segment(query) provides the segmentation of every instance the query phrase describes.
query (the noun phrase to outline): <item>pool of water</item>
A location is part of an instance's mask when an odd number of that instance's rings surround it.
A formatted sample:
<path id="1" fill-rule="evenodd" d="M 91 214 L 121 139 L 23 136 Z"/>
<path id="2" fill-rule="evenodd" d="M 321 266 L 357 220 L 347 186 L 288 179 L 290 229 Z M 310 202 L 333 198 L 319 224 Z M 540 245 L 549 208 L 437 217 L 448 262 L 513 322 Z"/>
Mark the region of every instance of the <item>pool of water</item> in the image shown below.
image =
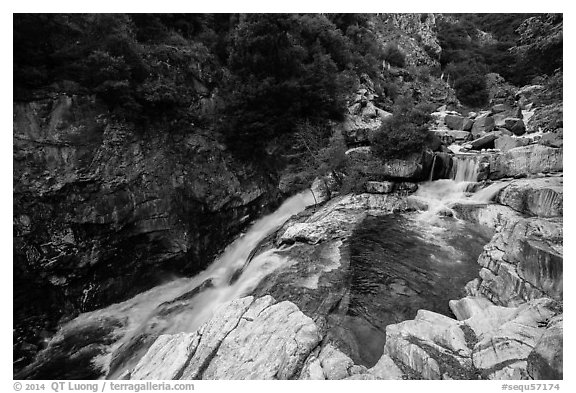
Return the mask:
<path id="1" fill-rule="evenodd" d="M 371 368 L 382 355 L 385 342 L 385 329 L 387 325 L 414 318 L 419 309 L 425 309 L 453 317 L 448 305 L 449 300 L 464 296 L 463 288 L 467 282 L 477 277 L 480 267 L 477 263 L 477 259 L 493 233 L 487 229 L 448 217 L 439 217 L 433 220 L 423 220 L 421 215 L 415 213 L 411 215 L 392 215 L 380 217 L 367 217 L 358 227 L 350 240 L 350 265 L 352 275 L 349 310 L 346 316 L 341 319 L 339 329 L 346 337 L 349 355 L 356 362 Z"/>

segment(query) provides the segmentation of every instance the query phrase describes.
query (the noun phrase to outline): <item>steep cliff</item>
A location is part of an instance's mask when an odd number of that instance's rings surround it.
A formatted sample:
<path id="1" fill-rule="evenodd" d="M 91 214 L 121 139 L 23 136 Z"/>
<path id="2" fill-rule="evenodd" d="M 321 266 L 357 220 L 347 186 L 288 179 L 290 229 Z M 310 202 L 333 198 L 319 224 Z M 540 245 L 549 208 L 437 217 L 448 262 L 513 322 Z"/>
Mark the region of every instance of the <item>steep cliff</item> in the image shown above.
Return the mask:
<path id="1" fill-rule="evenodd" d="M 92 96 L 53 95 L 42 100 L 14 103 L 14 269 L 15 291 L 15 350 L 22 356 L 33 353 L 43 336 L 48 335 L 60 317 L 67 317 L 122 300 L 178 274 L 191 274 L 204 268 L 221 249 L 255 217 L 277 202 L 273 178 L 246 164 L 235 161 L 208 132 L 182 133 L 158 129 L 143 133 L 137 126 L 115 120 L 101 103 Z"/>

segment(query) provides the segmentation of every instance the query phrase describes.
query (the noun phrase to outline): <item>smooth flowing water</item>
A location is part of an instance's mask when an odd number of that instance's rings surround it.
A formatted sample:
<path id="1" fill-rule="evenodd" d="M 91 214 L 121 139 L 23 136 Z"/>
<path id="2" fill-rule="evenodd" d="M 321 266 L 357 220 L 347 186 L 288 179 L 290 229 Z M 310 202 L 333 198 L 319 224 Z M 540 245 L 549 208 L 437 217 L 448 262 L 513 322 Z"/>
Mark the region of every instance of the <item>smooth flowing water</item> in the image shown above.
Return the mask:
<path id="1" fill-rule="evenodd" d="M 352 280 L 350 291 L 350 306 L 347 316 L 341 321 L 336 334 L 340 340 L 340 347 L 357 363 L 370 367 L 374 365 L 382 355 L 386 336 L 386 326 L 414 318 L 420 308 L 453 317 L 448 305 L 449 300 L 465 297 L 463 288 L 467 282 L 477 277 L 480 267 L 477 263 L 477 259 L 493 234 L 492 230 L 454 218 L 454 212 L 451 207 L 454 203 L 479 204 L 491 203 L 500 190 L 506 186 L 507 182 L 497 182 L 475 192 L 482 185 L 476 182 L 479 168 L 477 156 L 468 155 L 457 158 L 454 164 L 453 178 L 422 183 L 413 197 L 419 199 L 428 206 L 427 210 L 414 213 L 369 217 L 359 225 L 350 241 Z"/>
<path id="2" fill-rule="evenodd" d="M 266 251 L 253 258 L 251 254 L 260 242 L 275 231 L 290 217 L 301 212 L 314 203 L 314 196 L 307 190 L 288 199 L 274 212 L 256 221 L 247 232 L 236 239 L 224 251 L 206 270 L 193 277 L 180 278 L 153 288 L 126 301 L 98 310 L 82 314 L 62 327 L 39 359 L 44 361 L 35 374 L 50 379 L 75 378 L 86 379 L 104 375 L 108 378 L 114 379 L 133 366 L 160 334 L 184 332 L 193 332 L 210 318 L 219 305 L 248 293 L 267 275 L 284 264 L 284 258 L 273 249 Z M 93 350 L 86 350 L 85 356 L 79 353 L 74 364 L 74 371 L 67 370 L 73 358 L 72 353 L 65 353 L 74 349 L 91 346 Z"/>
<path id="3" fill-rule="evenodd" d="M 455 169 L 455 180 L 440 180 L 423 183 L 414 197 L 422 199 L 430 207 L 425 212 L 369 218 L 360 225 L 350 241 L 352 282 L 350 290 L 350 311 L 342 325 L 347 332 L 351 355 L 355 361 L 367 365 L 373 365 L 382 353 L 386 325 L 414 317 L 417 310 L 421 308 L 448 314 L 448 300 L 460 297 L 464 284 L 475 277 L 479 268 L 475 261 L 490 235 L 445 213 L 453 202 L 488 203 L 504 185 L 496 183 L 475 194 L 467 191 L 475 183 L 461 179 L 473 179 L 478 168 L 463 160 Z M 291 263 L 279 249 L 271 248 L 253 256 L 258 245 L 281 226 L 287 219 L 314 204 L 314 197 L 309 190 L 287 200 L 273 213 L 256 221 L 245 234 L 236 239 L 206 270 L 193 277 L 179 278 L 140 294 L 126 301 L 95 311 L 82 314 L 62 327 L 24 376 L 45 379 L 86 379 L 102 377 L 114 379 L 134 367 L 159 335 L 194 331 L 209 319 L 221 304 L 250 293 L 269 274 Z"/>

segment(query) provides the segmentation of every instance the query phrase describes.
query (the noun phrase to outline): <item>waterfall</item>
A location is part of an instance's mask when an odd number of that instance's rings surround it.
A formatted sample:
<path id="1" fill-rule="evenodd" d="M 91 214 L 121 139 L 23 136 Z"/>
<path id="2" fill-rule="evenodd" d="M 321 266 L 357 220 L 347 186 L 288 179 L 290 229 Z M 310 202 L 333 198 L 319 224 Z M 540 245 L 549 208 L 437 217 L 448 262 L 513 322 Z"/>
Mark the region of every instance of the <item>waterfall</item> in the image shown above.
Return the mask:
<path id="1" fill-rule="evenodd" d="M 121 303 L 114 304 L 102 309 L 81 314 L 76 318 L 61 327 L 59 333 L 73 337 L 77 331 L 82 331 L 83 327 L 101 324 L 103 328 L 112 329 L 118 340 L 110 344 L 104 352 L 93 359 L 93 364 L 110 378 L 118 378 L 126 371 L 134 367 L 152 343 L 150 339 L 162 334 L 171 334 L 183 332 L 193 332 L 211 317 L 218 306 L 234 299 L 244 296 L 254 289 L 264 278 L 278 268 L 289 266 L 292 262 L 278 252 L 277 248 L 269 249 L 253 257 L 254 251 L 263 240 L 282 226 L 289 218 L 314 204 L 314 198 L 309 189 L 288 199 L 274 212 L 256 221 L 247 231 L 228 246 L 224 251 L 207 269 L 193 277 L 179 278 L 153 288 Z M 124 321 L 117 326 L 108 326 L 110 320 L 119 320 Z"/>
<path id="2" fill-rule="evenodd" d="M 431 182 L 432 181 L 433 181 L 434 174 L 434 170 L 436 162 L 438 156 L 435 154 L 433 159 L 430 171 L 430 175 L 428 180 Z"/>
<path id="3" fill-rule="evenodd" d="M 471 196 L 470 201 L 478 203 L 488 203 L 493 202 L 495 198 L 503 188 L 504 188 L 510 183 L 506 182 L 496 182 L 483 189 L 480 190 Z"/>
<path id="4" fill-rule="evenodd" d="M 502 189 L 508 185 L 508 182 L 496 182 L 488 186 L 477 191 L 478 186 L 482 187 L 482 183 L 476 183 L 479 175 L 481 159 L 481 155 L 467 154 L 458 154 L 453 156 L 453 163 L 451 171 L 451 180 L 445 179 L 433 181 L 433 174 L 434 164 L 428 182 L 421 184 L 414 196 L 427 204 L 427 210 L 421 213 L 419 219 L 425 222 L 433 222 L 438 220 L 442 216 L 455 214 L 452 208 L 453 204 L 468 204 L 491 203 Z"/>
<path id="5" fill-rule="evenodd" d="M 455 155 L 452 174 L 452 178 L 457 182 L 476 182 L 478 177 L 479 172 L 480 164 L 479 156 L 475 155 L 465 155 Z"/>

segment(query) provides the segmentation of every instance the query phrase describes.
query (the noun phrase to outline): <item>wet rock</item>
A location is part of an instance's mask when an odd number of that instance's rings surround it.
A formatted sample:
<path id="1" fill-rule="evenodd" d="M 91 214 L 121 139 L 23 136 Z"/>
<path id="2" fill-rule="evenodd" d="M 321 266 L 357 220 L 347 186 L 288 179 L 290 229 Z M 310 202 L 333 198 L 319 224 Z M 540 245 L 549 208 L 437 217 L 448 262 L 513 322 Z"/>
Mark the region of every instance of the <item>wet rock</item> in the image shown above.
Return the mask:
<path id="1" fill-rule="evenodd" d="M 39 352 L 34 362 L 15 374 L 15 379 L 96 379 L 104 376 L 105 370 L 100 369 L 92 360 L 96 357 L 105 353 L 108 346 L 116 340 L 117 329 L 124 329 L 126 322 L 123 318 L 96 315 L 95 317 L 78 320 L 73 320 L 63 326 L 54 337 L 50 339 L 46 348 Z"/>
<path id="2" fill-rule="evenodd" d="M 509 207 L 496 204 L 492 204 L 480 203 L 476 204 L 468 203 L 464 204 L 460 203 L 456 203 L 451 206 L 452 210 L 456 213 L 457 218 L 489 227 L 495 229 L 503 225 L 508 222 L 517 220 L 521 217 L 519 213 Z"/>
<path id="3" fill-rule="evenodd" d="M 278 195 L 272 182 L 249 165 L 238 162 L 210 135 L 200 130 L 166 132 L 160 124 L 143 133 L 134 126 L 116 120 L 95 96 L 61 94 L 52 98 L 14 104 L 14 215 L 19 235 L 14 244 L 15 278 L 24 292 L 41 289 L 40 299 L 53 299 L 54 306 L 38 306 L 24 297 L 15 297 L 15 325 L 27 331 L 25 335 L 34 335 L 30 318 L 36 318 L 52 330 L 61 316 L 69 317 L 126 299 L 159 283 L 172 274 L 192 274 L 203 269 L 216 253 L 254 218 L 275 202 Z M 24 213 L 29 219 L 28 224 L 19 219 Z M 42 338 L 35 336 L 34 340 L 40 343 Z"/>
<path id="4" fill-rule="evenodd" d="M 289 379 L 294 377 L 299 370 L 311 351 L 319 342 L 321 338 L 318 328 L 312 320 L 301 312 L 292 302 L 282 302 L 260 308 L 251 315 L 249 310 L 234 329 L 225 338 L 202 375 L 202 379 Z M 195 363 L 195 357 L 192 357 L 191 364 Z M 265 346 L 260 345 L 265 342 Z"/>
<path id="5" fill-rule="evenodd" d="M 558 172 L 563 171 L 563 150 L 541 145 L 535 144 L 522 147 L 513 148 L 503 154 L 495 155 L 490 159 L 490 179 L 497 179 L 505 177 L 516 177 L 525 176 L 531 174 Z"/>
<path id="6" fill-rule="evenodd" d="M 519 136 L 523 135 L 526 131 L 526 127 L 522 119 L 520 118 L 513 118 L 509 117 L 509 118 L 504 119 L 504 127 L 512 132 L 517 136 Z"/>
<path id="7" fill-rule="evenodd" d="M 182 371 L 189 359 L 197 348 L 200 337 L 196 332 L 192 333 L 182 333 L 171 335 L 161 335 L 150 348 L 144 357 L 142 357 L 138 364 L 130 374 L 130 379 L 137 380 L 144 380 L 148 379 L 155 380 L 167 380 L 178 379 Z"/>
<path id="8" fill-rule="evenodd" d="M 410 207 L 404 198 L 391 194 L 361 194 L 359 195 L 347 195 L 335 198 L 330 201 L 319 210 L 303 222 L 290 223 L 282 228 L 279 232 L 277 243 L 281 244 L 285 243 L 304 242 L 311 244 L 317 244 L 328 239 L 348 237 L 356 224 L 368 214 L 386 214 L 395 211 L 401 211 Z"/>
<path id="9" fill-rule="evenodd" d="M 563 177 L 545 177 L 547 178 L 527 179 L 517 180 L 513 181 L 499 193 L 497 199 L 499 203 L 510 207 L 519 212 L 542 217 L 546 217 L 561 216 L 563 212 Z"/>
<path id="10" fill-rule="evenodd" d="M 194 353 L 193 360 L 186 363 L 186 367 L 180 373 L 182 379 L 201 379 L 202 373 L 208 366 L 224 341 L 232 331 L 238 326 L 240 319 L 248 310 L 254 301 L 253 297 L 245 297 L 220 306 L 215 312 L 212 318 L 198 330 L 201 338 Z"/>
<path id="11" fill-rule="evenodd" d="M 442 179 L 446 179 L 451 177 L 453 162 L 452 154 L 448 153 L 440 152 L 436 152 L 432 161 L 430 168 L 430 175 L 427 177 L 432 180 Z"/>
<path id="12" fill-rule="evenodd" d="M 299 372 L 305 360 L 321 339 L 318 328 L 312 320 L 300 312 L 294 304 L 289 302 L 276 303 L 272 297 L 266 296 L 255 300 L 251 297 L 246 297 L 224 304 L 217 310 L 212 318 L 195 333 L 169 336 L 161 336 L 142 359 L 131 375 L 131 379 L 146 377 L 164 376 L 182 379 L 291 379 Z M 164 365 L 169 367 L 165 370 L 153 370 Z"/>
<path id="13" fill-rule="evenodd" d="M 507 135 L 500 135 L 494 142 L 494 147 L 502 152 L 506 152 L 514 148 L 519 147 L 525 146 L 529 144 L 529 140 L 525 138 L 517 138 Z"/>

